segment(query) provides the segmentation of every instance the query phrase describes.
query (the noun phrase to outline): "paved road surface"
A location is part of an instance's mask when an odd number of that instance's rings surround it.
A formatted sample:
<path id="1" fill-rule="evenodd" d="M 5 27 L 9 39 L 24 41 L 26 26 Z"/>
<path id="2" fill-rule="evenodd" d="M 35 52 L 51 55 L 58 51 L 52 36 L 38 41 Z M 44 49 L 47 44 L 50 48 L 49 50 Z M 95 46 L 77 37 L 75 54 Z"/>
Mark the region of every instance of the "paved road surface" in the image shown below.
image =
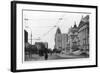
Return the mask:
<path id="1" fill-rule="evenodd" d="M 88 57 L 80 56 L 69 55 L 59 54 L 51 54 L 53 55 L 48 55 L 48 60 L 52 60 L 61 59 L 69 59 L 82 58 L 86 58 Z M 32 55 L 32 57 L 30 58 L 26 57 L 26 61 L 34 61 L 45 60 L 44 56 Z"/>

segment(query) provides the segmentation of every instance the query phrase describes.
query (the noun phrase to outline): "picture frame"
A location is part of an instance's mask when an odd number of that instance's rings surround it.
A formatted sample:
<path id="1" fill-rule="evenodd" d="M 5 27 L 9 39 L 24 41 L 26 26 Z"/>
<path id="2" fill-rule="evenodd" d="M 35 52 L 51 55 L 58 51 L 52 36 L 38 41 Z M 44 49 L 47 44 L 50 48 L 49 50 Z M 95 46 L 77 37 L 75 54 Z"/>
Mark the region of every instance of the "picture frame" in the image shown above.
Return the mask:
<path id="1" fill-rule="evenodd" d="M 98 8 L 97 6 L 87 5 L 79 5 L 69 4 L 51 3 L 36 2 L 20 1 L 11 1 L 11 71 L 14 72 L 36 71 L 48 70 L 67 69 L 82 68 L 97 67 L 98 65 L 98 47 L 97 49 L 98 42 L 97 44 L 98 39 L 97 35 L 98 31 L 97 29 L 98 25 Z M 77 51 L 82 51 L 78 53 L 72 49 L 72 46 L 71 47 L 69 50 L 69 52 L 66 52 L 62 49 L 63 46 L 60 47 L 61 49 L 59 54 L 59 50 L 53 51 L 55 50 L 53 49 L 49 49 L 49 53 L 44 53 L 42 57 L 41 56 L 42 55 L 41 52 L 37 51 L 37 53 L 35 52 L 36 57 L 38 55 L 39 55 L 39 59 L 37 59 L 33 58 L 34 56 L 33 52 L 30 54 L 26 54 L 29 53 L 30 53 L 28 48 L 28 52 L 26 47 L 27 45 L 32 47 L 34 42 L 33 36 L 38 40 L 39 39 L 39 41 L 41 37 L 40 37 L 39 36 L 42 35 L 42 33 L 46 33 L 44 35 L 50 34 L 49 36 L 50 37 L 54 39 L 55 39 L 55 46 L 57 49 L 59 43 L 57 41 L 56 43 L 57 36 L 53 37 L 50 35 L 53 35 L 53 30 L 51 34 L 51 28 L 52 30 L 53 28 L 57 29 L 56 33 L 60 33 L 61 39 L 63 42 L 65 39 L 63 41 L 64 34 L 63 36 L 64 30 L 65 32 L 64 27 L 68 24 L 68 26 L 72 26 L 71 28 L 67 28 L 65 29 L 69 32 L 64 35 L 66 35 L 67 34 L 68 38 L 67 46 L 68 48 L 68 44 L 72 45 L 70 44 L 72 43 L 68 43 L 73 41 L 70 41 L 71 37 L 70 33 L 72 34 L 72 32 L 76 31 L 76 26 L 77 28 L 77 33 L 75 32 L 78 36 L 77 38 L 81 39 L 79 40 L 80 42 L 82 37 L 86 34 L 89 38 L 88 40 L 86 39 L 87 42 L 88 41 L 89 49 L 85 49 L 85 54 L 88 50 L 88 55 L 87 53 L 86 56 L 81 56 L 76 54 L 82 53 L 83 54 L 84 49 L 79 48 L 78 49 Z M 84 34 L 80 32 L 83 29 L 84 25 L 89 24 L 89 27 L 87 32 Z M 40 44 L 39 42 L 35 41 L 35 47 L 36 45 L 37 49 L 39 49 L 37 45 L 36 44 Z M 52 25 L 52 27 L 48 24 L 51 23 L 56 24 L 57 21 L 57 25 Z M 50 39 L 49 41 L 47 36 L 48 43 L 47 45 L 49 46 L 49 43 L 52 43 Z M 31 27 L 31 31 L 30 29 L 28 29 L 26 33 L 25 29 Z M 68 55 L 68 57 L 64 57 L 65 52 Z M 59 58 L 61 59 L 57 60 L 56 61 L 57 56 L 61 56 Z M 78 25 L 71 25 L 72 23 L 73 22 Z M 82 41 L 84 46 L 84 43 L 87 45 L 85 41 Z M 40 59 L 41 57 L 45 58 L 45 60 Z M 48 60 L 44 57 L 48 56 Z M 70 19 L 73 19 L 73 21 L 70 21 Z M 67 24 L 64 26 L 61 24 Z M 37 27 L 33 27 L 34 24 L 34 26 L 37 25 Z M 59 28 L 61 29 L 62 28 L 61 32 L 59 29 Z M 49 60 L 49 59 L 53 59 L 54 60 Z M 85 22 L 89 22 L 87 23 L 85 24 Z M 28 25 L 28 24 L 32 24 L 32 25 Z M 44 38 L 44 36 L 42 36 L 42 38 Z M 43 43 L 44 39 L 42 42 L 42 45 Z M 38 36 L 37 33 L 40 35 Z M 62 42 L 64 43 L 62 45 L 66 43 Z M 81 42 L 78 43 L 81 44 Z M 68 51 L 68 50 L 66 47 L 67 51 Z M 51 56 L 48 55 L 51 54 Z M 61 22 L 60 21 L 64 20 Z M 44 24 L 46 23 L 47 25 Z M 38 29 L 40 30 L 35 30 Z M 71 29 L 71 31 L 70 31 L 69 30 Z M 53 46 L 54 48 L 54 43 Z M 82 15 L 82 19 L 81 17 Z M 62 31 L 63 33 L 61 33 Z M 58 51 L 58 53 L 56 52 Z M 56 54 L 56 56 L 54 55 Z M 30 56 L 31 54 L 31 58 Z M 57 17 L 59 18 L 56 18 Z M 32 19 L 34 20 L 31 20 Z M 29 21 L 30 20 L 32 21 Z M 27 22 L 28 21 L 30 22 Z M 38 24 L 35 24 L 36 23 Z M 45 26 L 47 27 L 44 27 Z M 43 30 L 45 31 L 42 31 Z M 88 32 L 88 35 L 87 33 Z M 29 43 L 26 43 L 27 42 Z M 51 53 L 52 52 L 54 53 Z M 55 56 L 55 59 L 54 57 Z M 73 57 L 70 57 L 71 56 Z M 67 59 L 68 58 L 70 59 Z M 35 60 L 37 61 L 34 61 Z"/>

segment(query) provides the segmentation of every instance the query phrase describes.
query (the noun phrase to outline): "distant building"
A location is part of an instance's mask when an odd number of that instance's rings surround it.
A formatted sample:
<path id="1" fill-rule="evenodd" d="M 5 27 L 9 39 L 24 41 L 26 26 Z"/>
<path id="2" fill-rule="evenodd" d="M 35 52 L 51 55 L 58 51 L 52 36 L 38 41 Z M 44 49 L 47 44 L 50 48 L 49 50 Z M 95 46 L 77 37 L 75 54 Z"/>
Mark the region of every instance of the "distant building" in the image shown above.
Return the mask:
<path id="1" fill-rule="evenodd" d="M 61 33 L 61 32 L 60 28 L 58 28 L 55 35 L 55 48 L 62 51 L 66 51 L 67 48 L 67 44 L 68 36 L 66 33 Z"/>
<path id="2" fill-rule="evenodd" d="M 62 37 L 60 28 L 58 28 L 55 35 L 55 48 L 59 50 L 61 50 L 62 46 Z"/>
<path id="3" fill-rule="evenodd" d="M 47 42 L 43 42 L 43 43 L 46 49 L 47 47 L 48 49 L 48 43 Z"/>
<path id="4" fill-rule="evenodd" d="M 25 29 L 24 32 L 24 45 L 25 43 L 24 47 L 27 48 L 29 46 L 28 39 L 28 33 Z"/>
<path id="5" fill-rule="evenodd" d="M 41 43 L 39 42 L 35 42 L 35 45 L 38 50 L 42 49 L 41 48 Z"/>
<path id="6" fill-rule="evenodd" d="M 79 42 L 80 48 L 82 51 L 89 51 L 89 15 L 85 16 L 83 19 L 83 16 L 79 24 L 78 31 Z"/>
<path id="7" fill-rule="evenodd" d="M 25 29 L 24 31 L 24 42 L 27 43 L 28 41 L 28 33 Z"/>
<path id="8" fill-rule="evenodd" d="M 48 43 L 46 42 L 35 42 L 35 46 L 36 46 L 38 50 L 47 48 L 48 50 Z"/>

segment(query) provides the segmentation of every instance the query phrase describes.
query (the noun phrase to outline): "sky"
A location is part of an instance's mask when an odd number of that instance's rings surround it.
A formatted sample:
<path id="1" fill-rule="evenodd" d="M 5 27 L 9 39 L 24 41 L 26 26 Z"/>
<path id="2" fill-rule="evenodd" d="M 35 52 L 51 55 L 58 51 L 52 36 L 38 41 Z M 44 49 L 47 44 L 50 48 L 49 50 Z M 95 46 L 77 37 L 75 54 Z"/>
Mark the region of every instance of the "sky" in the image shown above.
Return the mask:
<path id="1" fill-rule="evenodd" d="M 32 32 L 32 40 L 33 38 L 32 43 L 33 44 L 36 42 L 48 42 L 48 48 L 49 48 L 53 49 L 55 44 L 54 38 L 55 40 L 55 34 L 58 27 L 61 29 L 61 33 L 66 33 L 67 35 L 68 30 L 71 26 L 73 27 L 76 21 L 76 25 L 78 26 L 80 21 L 82 17 L 83 15 L 83 17 L 87 15 L 88 14 L 76 13 L 72 12 L 74 13 L 69 13 L 65 12 L 67 13 L 57 12 L 52 12 L 36 11 L 23 11 L 23 25 L 24 29 L 28 31 L 28 39 L 30 40 L 28 40 L 30 44 L 31 34 Z M 40 38 L 40 40 L 36 40 L 39 38 Z"/>

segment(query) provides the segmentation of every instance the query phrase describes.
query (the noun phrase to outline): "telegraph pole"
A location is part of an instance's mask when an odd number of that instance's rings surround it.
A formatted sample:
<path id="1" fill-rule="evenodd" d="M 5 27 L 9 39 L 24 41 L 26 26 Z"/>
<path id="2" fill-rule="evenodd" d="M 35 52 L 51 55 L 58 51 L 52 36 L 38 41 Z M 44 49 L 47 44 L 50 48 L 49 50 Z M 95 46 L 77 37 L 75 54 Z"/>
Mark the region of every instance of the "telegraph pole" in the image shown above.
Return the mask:
<path id="1" fill-rule="evenodd" d="M 31 31 L 31 46 L 32 44 L 32 29 Z"/>

